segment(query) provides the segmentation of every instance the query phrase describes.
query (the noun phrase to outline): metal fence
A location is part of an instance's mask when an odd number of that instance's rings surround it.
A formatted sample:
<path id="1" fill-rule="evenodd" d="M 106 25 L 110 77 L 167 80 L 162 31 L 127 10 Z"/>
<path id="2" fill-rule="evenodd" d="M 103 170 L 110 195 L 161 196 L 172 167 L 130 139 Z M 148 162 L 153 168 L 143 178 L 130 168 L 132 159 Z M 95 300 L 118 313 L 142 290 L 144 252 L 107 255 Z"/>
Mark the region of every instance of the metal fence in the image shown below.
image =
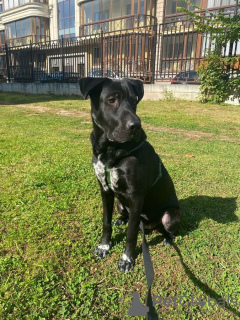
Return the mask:
<path id="1" fill-rule="evenodd" d="M 72 39 L 62 39 L 58 41 L 48 41 L 18 46 L 10 46 L 6 44 L 0 48 L 0 81 L 17 82 L 30 82 L 39 81 L 43 83 L 54 82 L 77 82 L 79 78 L 86 76 L 128 77 L 141 79 L 146 83 L 153 83 L 157 81 L 169 81 L 181 72 L 195 71 L 205 56 L 207 51 L 211 49 L 213 45 L 208 34 L 197 33 L 194 24 L 186 20 L 172 23 L 147 25 L 134 27 L 118 31 L 97 33 Z M 233 53 L 236 56 L 240 55 L 240 44 L 234 44 Z M 227 57 L 230 49 L 225 47 L 222 54 Z M 231 73 L 239 69 L 239 62 L 232 68 Z"/>
<path id="2" fill-rule="evenodd" d="M 188 20 L 183 20 L 159 25 L 158 29 L 156 45 L 156 60 L 155 81 L 170 80 L 180 72 L 184 74 L 191 72 L 197 76 L 196 71 L 199 66 L 209 52 L 212 51 L 215 47 L 214 41 L 211 40 L 210 34 L 197 32 L 194 23 Z M 239 63 L 240 59 L 240 42 L 233 44 L 232 54 L 230 55 L 239 57 L 238 63 L 231 67 L 230 73 L 233 73 L 240 69 Z M 228 57 L 230 49 L 230 42 L 225 47 L 220 49 L 222 57 Z"/>

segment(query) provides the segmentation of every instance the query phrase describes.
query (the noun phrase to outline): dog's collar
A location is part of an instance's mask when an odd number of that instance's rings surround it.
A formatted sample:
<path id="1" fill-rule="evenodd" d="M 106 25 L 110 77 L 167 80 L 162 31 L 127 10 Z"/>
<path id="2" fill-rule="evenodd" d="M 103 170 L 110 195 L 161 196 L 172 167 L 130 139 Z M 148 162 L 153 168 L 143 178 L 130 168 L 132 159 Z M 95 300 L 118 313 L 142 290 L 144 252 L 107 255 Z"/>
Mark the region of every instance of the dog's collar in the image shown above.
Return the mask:
<path id="1" fill-rule="evenodd" d="M 158 181 L 159 181 L 162 176 L 162 162 L 160 157 L 158 155 L 159 159 L 159 170 L 158 175 L 152 186 L 152 189 Z"/>
<path id="2" fill-rule="evenodd" d="M 162 162 L 160 157 L 158 155 L 159 159 L 159 168 L 158 175 L 155 180 L 154 183 L 153 183 L 151 188 L 153 188 L 161 178 L 162 176 Z M 105 166 L 105 174 L 107 186 L 110 188 L 112 188 L 111 180 L 110 175 L 110 169 Z M 142 142 L 139 146 L 134 149 L 130 151 L 130 153 L 141 147 L 142 143 L 143 144 Z"/>
<path id="3" fill-rule="evenodd" d="M 105 175 L 107 184 L 110 189 L 112 187 L 111 183 L 110 174 L 110 169 L 105 166 Z M 119 160 L 119 158 L 123 158 L 128 156 L 132 153 L 140 148 L 141 148 L 145 141 L 145 140 L 142 142 L 136 147 L 129 151 L 125 154 L 118 158 Z M 155 180 L 154 184 L 154 186 L 157 181 L 158 181 L 159 177 L 158 177 L 156 181 Z"/>
<path id="4" fill-rule="evenodd" d="M 136 147 L 132 149 L 122 156 L 125 157 L 129 155 L 135 151 L 141 148 L 142 146 L 145 142 L 145 140 L 143 141 Z"/>

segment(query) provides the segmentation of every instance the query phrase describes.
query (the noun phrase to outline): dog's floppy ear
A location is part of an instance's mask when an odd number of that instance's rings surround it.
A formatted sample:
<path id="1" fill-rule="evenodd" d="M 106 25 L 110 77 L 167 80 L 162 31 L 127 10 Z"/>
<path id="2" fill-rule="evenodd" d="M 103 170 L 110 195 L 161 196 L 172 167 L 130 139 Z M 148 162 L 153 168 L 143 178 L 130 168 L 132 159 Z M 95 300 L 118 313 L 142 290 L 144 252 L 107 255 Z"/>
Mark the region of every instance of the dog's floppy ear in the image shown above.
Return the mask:
<path id="1" fill-rule="evenodd" d="M 85 78 L 81 78 L 79 81 L 80 89 L 81 94 L 84 99 L 86 99 L 88 95 L 90 95 L 92 90 L 97 86 L 103 83 L 106 78 L 100 77 L 102 78 L 86 77 Z"/>
<path id="2" fill-rule="evenodd" d="M 134 79 L 128 79 L 128 82 L 132 87 L 135 93 L 138 98 L 138 102 L 141 102 L 139 101 L 143 98 L 144 92 L 144 87 L 143 82 L 142 80 Z"/>

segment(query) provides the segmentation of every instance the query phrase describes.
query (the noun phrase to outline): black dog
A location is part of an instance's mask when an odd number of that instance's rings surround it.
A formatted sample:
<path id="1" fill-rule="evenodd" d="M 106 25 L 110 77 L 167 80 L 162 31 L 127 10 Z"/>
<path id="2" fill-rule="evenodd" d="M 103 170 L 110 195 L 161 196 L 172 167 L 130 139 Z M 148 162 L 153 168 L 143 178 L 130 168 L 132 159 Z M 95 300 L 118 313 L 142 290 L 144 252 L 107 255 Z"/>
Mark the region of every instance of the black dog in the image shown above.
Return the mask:
<path id="1" fill-rule="evenodd" d="M 127 238 L 125 251 L 119 262 L 119 270 L 128 271 L 134 267 L 134 253 L 139 229 L 140 219 L 143 223 L 144 229 L 157 229 L 165 234 L 164 244 L 170 244 L 174 237 L 181 214 L 173 183 L 168 173 L 153 148 L 146 140 L 146 135 L 141 126 L 141 122 L 136 113 L 137 104 L 142 99 L 144 92 L 143 84 L 140 80 L 100 78 L 88 78 L 80 79 L 80 92 L 85 99 L 89 95 L 91 99 L 91 113 L 93 124 L 93 130 L 91 134 L 91 140 L 93 152 L 93 164 L 100 186 L 103 205 L 103 233 L 101 242 L 96 249 L 96 253 L 99 258 L 104 258 L 110 249 L 111 245 L 112 223 L 112 215 L 115 195 L 118 200 L 117 205 L 120 217 L 113 223 L 118 226 L 128 222 Z"/>

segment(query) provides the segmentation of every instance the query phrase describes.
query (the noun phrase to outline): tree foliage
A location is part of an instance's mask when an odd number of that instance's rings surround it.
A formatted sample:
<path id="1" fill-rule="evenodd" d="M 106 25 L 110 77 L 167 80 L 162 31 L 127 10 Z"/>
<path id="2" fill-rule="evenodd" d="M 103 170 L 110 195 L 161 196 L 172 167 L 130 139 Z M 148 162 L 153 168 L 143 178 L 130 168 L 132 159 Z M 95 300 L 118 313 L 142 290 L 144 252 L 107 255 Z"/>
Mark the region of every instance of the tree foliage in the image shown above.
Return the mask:
<path id="1" fill-rule="evenodd" d="M 188 19 L 194 23 L 196 32 L 202 33 L 203 36 L 208 37 L 213 45 L 208 50 L 204 59 L 197 70 L 201 79 L 200 96 L 201 101 L 211 101 L 219 103 L 225 101 L 231 94 L 238 97 L 240 96 L 240 58 L 235 55 L 237 46 L 240 42 L 240 18 L 238 1 L 236 0 L 235 14 L 227 16 L 221 8 L 218 13 L 205 10 L 192 4 L 190 5 L 196 9 L 195 13 L 184 8 L 177 8 L 188 15 Z M 224 56 L 228 50 L 228 57 Z M 189 4 L 189 2 L 183 1 Z"/>

